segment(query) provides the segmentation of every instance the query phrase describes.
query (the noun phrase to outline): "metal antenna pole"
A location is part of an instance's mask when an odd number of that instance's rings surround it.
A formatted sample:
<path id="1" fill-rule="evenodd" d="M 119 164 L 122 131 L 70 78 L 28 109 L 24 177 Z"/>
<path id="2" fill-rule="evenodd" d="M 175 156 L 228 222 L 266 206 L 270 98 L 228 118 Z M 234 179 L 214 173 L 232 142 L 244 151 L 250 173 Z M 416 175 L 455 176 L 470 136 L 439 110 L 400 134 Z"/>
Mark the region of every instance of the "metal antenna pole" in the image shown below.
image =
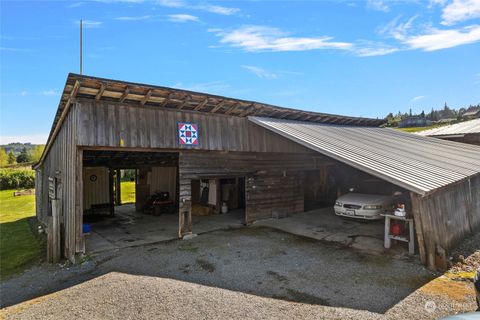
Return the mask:
<path id="1" fill-rule="evenodd" d="M 83 61 L 82 52 L 82 42 L 83 38 L 82 34 L 83 24 L 82 20 L 80 20 L 80 74 L 83 74 Z"/>

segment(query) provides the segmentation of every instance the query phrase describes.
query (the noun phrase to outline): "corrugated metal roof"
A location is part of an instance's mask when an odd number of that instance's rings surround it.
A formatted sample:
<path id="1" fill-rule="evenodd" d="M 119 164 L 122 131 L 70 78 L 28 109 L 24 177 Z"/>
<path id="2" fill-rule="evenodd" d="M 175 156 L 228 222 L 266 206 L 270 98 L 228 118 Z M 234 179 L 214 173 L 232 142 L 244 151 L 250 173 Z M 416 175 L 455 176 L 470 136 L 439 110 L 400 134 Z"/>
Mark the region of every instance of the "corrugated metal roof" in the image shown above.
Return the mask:
<path id="1" fill-rule="evenodd" d="M 291 140 L 358 169 L 414 192 L 423 195 L 442 187 L 480 173 L 480 147 L 471 145 L 415 135 L 387 128 L 360 127 L 320 124 L 279 119 L 255 117 L 249 117 L 250 121 L 279 134 Z"/>
<path id="2" fill-rule="evenodd" d="M 480 118 L 451 125 L 444 126 L 427 130 L 417 132 L 416 134 L 423 136 L 442 136 L 459 135 L 463 135 L 473 133 L 480 133 Z"/>

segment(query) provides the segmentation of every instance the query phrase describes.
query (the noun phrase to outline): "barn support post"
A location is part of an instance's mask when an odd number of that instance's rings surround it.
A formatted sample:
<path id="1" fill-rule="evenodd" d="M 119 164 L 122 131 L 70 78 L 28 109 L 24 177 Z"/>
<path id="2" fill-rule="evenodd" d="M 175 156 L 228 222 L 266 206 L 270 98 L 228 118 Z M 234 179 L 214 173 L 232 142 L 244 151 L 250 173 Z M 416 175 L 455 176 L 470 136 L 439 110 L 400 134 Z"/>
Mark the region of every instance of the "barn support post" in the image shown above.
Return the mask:
<path id="1" fill-rule="evenodd" d="M 115 184 L 116 198 L 116 205 L 121 205 L 121 171 L 122 170 L 118 169 L 116 171 L 116 180 Z"/>
<path id="2" fill-rule="evenodd" d="M 61 249 L 60 239 L 61 241 L 60 234 L 60 204 L 58 199 L 51 199 L 52 211 L 52 222 L 51 226 L 52 242 L 52 247 L 51 262 L 56 263 L 60 260 L 61 256 L 60 247 Z"/>
<path id="3" fill-rule="evenodd" d="M 421 217 L 420 210 L 420 202 L 418 198 L 420 196 L 415 193 L 411 192 L 410 194 L 412 203 L 412 211 L 414 219 L 415 225 L 415 231 L 417 236 L 419 253 L 420 258 L 421 262 L 425 265 L 427 261 L 425 243 Z"/>
<path id="4" fill-rule="evenodd" d="M 85 253 L 85 239 L 83 233 L 83 197 L 84 199 L 83 190 L 83 149 L 77 149 L 76 156 L 76 164 L 75 187 L 75 250 L 78 255 L 78 253 L 82 254 Z"/>
<path id="5" fill-rule="evenodd" d="M 186 235 L 192 234 L 192 223 L 191 200 L 191 179 L 179 178 L 179 191 L 180 189 L 179 196 L 179 238 L 183 238 Z"/>

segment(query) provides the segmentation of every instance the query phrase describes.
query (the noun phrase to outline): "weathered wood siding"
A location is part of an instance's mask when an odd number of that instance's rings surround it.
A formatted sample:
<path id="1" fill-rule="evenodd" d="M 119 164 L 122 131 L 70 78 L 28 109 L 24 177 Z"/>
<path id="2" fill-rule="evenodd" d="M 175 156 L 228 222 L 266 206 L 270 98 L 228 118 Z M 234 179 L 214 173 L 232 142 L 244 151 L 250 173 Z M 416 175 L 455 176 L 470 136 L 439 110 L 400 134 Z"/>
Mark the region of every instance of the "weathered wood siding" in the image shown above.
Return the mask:
<path id="1" fill-rule="evenodd" d="M 246 182 L 246 224 L 259 219 L 271 217 L 274 212 L 283 212 L 293 214 L 303 211 L 304 201 L 303 194 L 303 171 L 314 169 L 327 163 L 322 161 L 323 157 L 317 154 L 293 153 L 269 153 L 223 152 L 206 152 L 184 151 L 179 153 L 179 174 L 180 204 L 191 201 L 191 180 L 222 176 L 246 176 Z"/>
<path id="2" fill-rule="evenodd" d="M 42 165 L 37 170 L 37 178 L 36 182 L 37 194 L 37 210 L 36 215 L 39 220 L 46 224 L 51 213 L 51 203 L 49 199 L 48 192 L 49 185 L 48 178 L 56 178 L 58 182 L 57 197 L 59 199 L 60 213 L 60 223 L 64 240 L 63 246 L 64 250 L 64 255 L 74 261 L 75 253 L 84 251 L 84 247 L 82 229 L 82 213 L 77 213 L 81 210 L 83 198 L 81 153 L 77 149 L 76 136 L 77 138 L 77 109 L 72 105 L 56 138 Z"/>
<path id="3" fill-rule="evenodd" d="M 421 255 L 423 262 L 434 268 L 436 264 L 435 260 L 439 250 L 448 252 L 451 249 L 463 238 L 480 228 L 480 174 L 471 178 L 444 188 L 430 195 L 424 197 L 414 194 L 411 195 L 414 214 Z"/>
<path id="4" fill-rule="evenodd" d="M 110 204 L 109 176 L 109 172 L 108 168 L 104 167 L 84 167 L 83 170 L 83 181 L 84 189 L 83 210 L 89 210 L 92 205 L 99 204 Z M 97 180 L 93 181 L 89 178 L 94 174 Z"/>
<path id="5" fill-rule="evenodd" d="M 236 151 L 267 152 L 301 152 L 312 153 L 312 151 L 302 146 L 250 122 L 246 118 L 200 113 L 178 110 L 170 110 L 151 107 L 132 106 L 125 104 L 98 102 L 93 102 L 89 100 L 82 100 L 80 103 L 81 115 L 78 119 L 78 144 L 83 146 L 98 147 L 154 148 L 171 149 L 221 150 Z M 193 147 L 178 145 L 177 122 L 191 122 L 199 124 L 199 146 Z"/>
<path id="6" fill-rule="evenodd" d="M 448 138 L 444 140 L 447 140 L 454 141 L 464 143 L 476 145 L 479 145 L 480 147 L 480 133 L 472 133 L 470 134 L 466 134 L 462 137 L 454 138 Z"/>

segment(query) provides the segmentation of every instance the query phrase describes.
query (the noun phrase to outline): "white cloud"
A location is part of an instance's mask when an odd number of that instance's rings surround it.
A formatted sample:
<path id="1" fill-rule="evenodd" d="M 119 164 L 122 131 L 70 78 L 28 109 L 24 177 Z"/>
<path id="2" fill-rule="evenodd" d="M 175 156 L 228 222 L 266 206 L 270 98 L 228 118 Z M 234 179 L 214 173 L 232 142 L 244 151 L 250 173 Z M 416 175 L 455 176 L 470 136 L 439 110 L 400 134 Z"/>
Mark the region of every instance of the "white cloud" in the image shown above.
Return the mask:
<path id="1" fill-rule="evenodd" d="M 299 51 L 319 49 L 337 49 L 346 50 L 352 47 L 352 43 L 342 42 L 333 42 L 331 37 L 326 36 L 318 37 L 291 37 L 288 33 L 284 32 L 277 28 L 262 26 L 244 26 L 237 29 L 227 31 L 219 29 L 208 29 L 220 38 L 221 43 L 235 47 L 238 47 L 250 52 L 261 51 Z"/>
<path id="2" fill-rule="evenodd" d="M 56 89 L 49 89 L 42 91 L 42 95 L 47 96 L 55 96 L 60 95 L 57 91 Z"/>
<path id="3" fill-rule="evenodd" d="M 367 8 L 372 9 L 377 11 L 388 12 L 389 10 L 389 8 L 385 0 L 367 0 Z"/>
<path id="4" fill-rule="evenodd" d="M 100 21 L 87 20 L 83 20 L 82 23 L 83 28 L 95 28 L 99 27 L 104 23 Z M 74 21 L 75 24 L 79 25 L 80 23 L 80 21 Z"/>
<path id="5" fill-rule="evenodd" d="M 361 46 L 357 45 L 353 47 L 352 47 L 351 51 L 355 54 L 361 57 L 365 57 L 380 56 L 387 55 L 398 51 L 401 49 L 391 46 L 390 46 L 383 44 L 373 44 L 369 46 Z"/>
<path id="6" fill-rule="evenodd" d="M 209 12 L 222 15 L 232 15 L 240 12 L 240 8 L 227 7 L 223 6 L 206 4 L 202 5 L 190 5 L 185 2 L 181 0 L 158 0 L 156 3 L 162 6 L 174 8 L 183 8 L 196 10 L 200 10 Z"/>
<path id="7" fill-rule="evenodd" d="M 237 13 L 241 10 L 237 8 L 219 6 L 217 5 L 208 5 L 204 6 L 198 6 L 193 8 L 198 8 L 198 9 L 222 15 L 232 15 Z"/>
<path id="8" fill-rule="evenodd" d="M 414 97 L 411 99 L 411 102 L 415 102 L 423 99 L 427 97 L 425 96 L 422 95 Z"/>
<path id="9" fill-rule="evenodd" d="M 271 72 L 259 67 L 246 65 L 242 65 L 241 67 L 246 70 L 254 74 L 258 77 L 264 79 L 276 79 L 278 78 L 278 74 Z"/>
<path id="10" fill-rule="evenodd" d="M 47 140 L 48 134 L 44 133 L 42 134 L 18 135 L 16 136 L 0 136 L 0 144 L 6 144 L 18 142 L 21 143 L 25 143 L 29 142 L 35 144 L 45 144 Z"/>
<path id="11" fill-rule="evenodd" d="M 397 40 L 402 41 L 406 39 L 407 35 L 413 27 L 413 23 L 418 16 L 411 17 L 408 21 L 403 23 L 399 23 L 401 16 L 397 16 L 393 20 L 383 27 L 379 29 L 379 33 L 392 37 Z"/>
<path id="12" fill-rule="evenodd" d="M 400 42 L 401 46 L 398 50 L 419 49 L 425 51 L 432 51 L 449 48 L 472 43 L 480 41 L 480 25 L 473 25 L 460 28 L 440 29 L 427 25 L 413 25 L 418 16 L 415 16 L 402 23 L 399 22 L 400 17 L 395 18 L 385 26 L 377 31 L 381 34 L 390 37 Z"/>
<path id="13" fill-rule="evenodd" d="M 75 2 L 70 4 L 66 7 L 69 8 L 76 8 L 81 6 L 85 3 L 81 2 Z"/>
<path id="14" fill-rule="evenodd" d="M 114 18 L 117 20 L 124 21 L 137 21 L 148 20 L 152 18 L 152 16 L 150 15 L 145 15 L 143 16 L 126 16 L 118 17 Z"/>
<path id="15" fill-rule="evenodd" d="M 195 16 L 187 14 L 171 14 L 173 15 L 168 15 L 170 21 L 175 22 L 198 22 L 199 20 L 199 18 Z"/>
<path id="16" fill-rule="evenodd" d="M 0 47 L 0 51 L 15 52 L 29 52 L 33 50 L 20 48 L 6 47 Z"/>
<path id="17" fill-rule="evenodd" d="M 183 1 L 179 0 L 157 0 L 157 2 L 158 4 L 163 6 L 176 8 L 181 7 L 185 7 L 186 5 Z"/>
<path id="18" fill-rule="evenodd" d="M 453 0 L 453 2 L 448 5 L 443 9 L 442 16 L 443 21 L 442 22 L 443 25 L 453 25 L 460 22 L 480 17 L 480 0 Z"/>
<path id="19" fill-rule="evenodd" d="M 23 96 L 27 96 L 28 94 L 29 93 L 25 90 L 21 91 L 20 95 Z"/>
<path id="20" fill-rule="evenodd" d="M 475 25 L 457 29 L 442 30 L 433 28 L 426 31 L 425 33 L 408 37 L 404 39 L 404 43 L 412 49 L 420 49 L 424 51 L 434 51 L 442 49 L 450 48 L 462 45 L 474 43 L 480 41 L 480 25 Z"/>
<path id="21" fill-rule="evenodd" d="M 224 93 L 227 89 L 231 88 L 231 86 L 223 81 L 211 81 L 213 82 L 199 83 L 190 85 L 186 85 L 182 83 L 178 83 L 173 86 L 179 88 L 180 88 L 191 91 L 198 92 L 203 92 L 217 94 Z"/>

